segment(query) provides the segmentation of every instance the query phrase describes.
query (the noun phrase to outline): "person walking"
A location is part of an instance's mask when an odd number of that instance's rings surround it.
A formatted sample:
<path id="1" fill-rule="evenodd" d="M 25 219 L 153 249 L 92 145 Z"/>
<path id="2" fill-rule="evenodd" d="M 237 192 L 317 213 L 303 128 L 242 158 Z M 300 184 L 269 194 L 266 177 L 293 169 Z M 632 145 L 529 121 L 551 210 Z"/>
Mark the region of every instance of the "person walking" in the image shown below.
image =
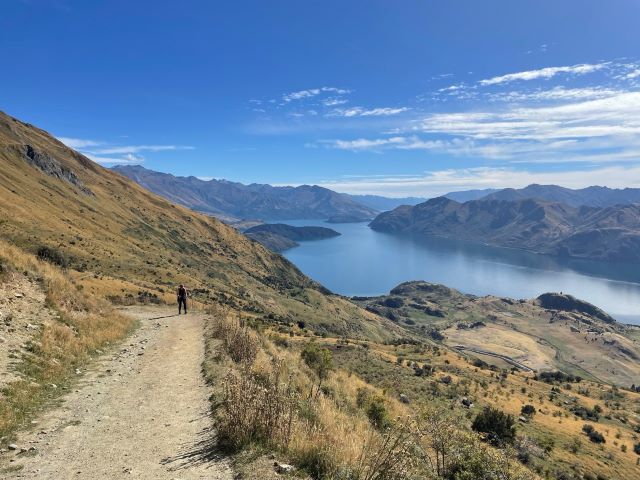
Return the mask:
<path id="1" fill-rule="evenodd" d="M 187 300 L 188 292 L 186 288 L 185 288 L 183 284 L 180 284 L 177 290 L 177 297 L 179 309 L 179 314 L 181 314 L 182 308 L 183 306 L 184 308 L 184 313 L 187 314 Z"/>

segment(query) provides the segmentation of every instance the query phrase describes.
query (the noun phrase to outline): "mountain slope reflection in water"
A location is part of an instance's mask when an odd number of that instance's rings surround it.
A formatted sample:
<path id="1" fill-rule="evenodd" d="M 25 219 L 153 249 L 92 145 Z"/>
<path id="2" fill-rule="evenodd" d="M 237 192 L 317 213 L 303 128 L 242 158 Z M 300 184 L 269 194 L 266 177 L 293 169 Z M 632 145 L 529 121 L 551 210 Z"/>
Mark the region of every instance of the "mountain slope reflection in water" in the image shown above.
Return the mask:
<path id="1" fill-rule="evenodd" d="M 599 306 L 622 322 L 640 324 L 640 269 L 626 265 L 551 257 L 522 251 L 492 247 L 439 238 L 432 238 L 416 240 L 373 231 L 364 223 L 351 224 L 332 224 L 331 227 L 340 232 L 342 236 L 320 241 L 302 242 L 300 246 L 286 252 L 285 256 L 299 267 L 303 272 L 338 294 L 369 296 L 383 294 L 401 282 L 412 280 L 422 280 L 443 284 L 466 293 L 517 298 L 532 298 L 549 291 L 562 291 Z M 327 226 L 322 221 L 297 220 L 286 222 L 296 226 L 312 225 Z"/>

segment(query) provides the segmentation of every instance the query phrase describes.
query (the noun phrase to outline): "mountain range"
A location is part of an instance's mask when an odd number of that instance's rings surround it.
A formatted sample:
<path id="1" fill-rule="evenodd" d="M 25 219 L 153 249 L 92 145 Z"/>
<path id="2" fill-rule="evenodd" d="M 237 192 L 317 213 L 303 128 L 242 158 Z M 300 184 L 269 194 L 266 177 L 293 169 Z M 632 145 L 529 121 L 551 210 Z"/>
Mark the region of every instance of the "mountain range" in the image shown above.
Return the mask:
<path id="1" fill-rule="evenodd" d="M 362 204 L 380 212 L 394 209 L 402 205 L 415 205 L 423 202 L 427 200 L 427 198 L 421 197 L 401 197 L 395 198 L 376 195 L 358 195 L 342 194 L 359 203 Z"/>
<path id="2" fill-rule="evenodd" d="M 224 180 L 202 180 L 194 176 L 182 177 L 150 170 L 140 166 L 115 166 L 113 170 L 133 180 L 145 188 L 173 202 L 203 213 L 217 216 L 226 221 L 257 218 L 269 220 L 308 219 L 328 219 L 336 223 L 371 220 L 379 211 L 353 200 L 349 197 L 319 186 L 304 185 L 296 187 L 279 187 L 263 184 L 252 184 L 248 185 Z"/>
<path id="3" fill-rule="evenodd" d="M 476 190 L 450 193 L 444 196 L 462 203 L 471 200 L 482 200 L 486 201 L 497 200 L 512 200 L 537 199 L 552 202 L 557 202 L 576 207 L 584 206 L 599 207 L 607 207 L 616 205 L 640 203 L 640 188 L 633 188 L 615 189 L 599 186 L 592 186 L 580 189 L 571 189 L 555 185 L 546 185 L 533 184 L 521 189 L 510 188 L 499 190 Z"/>
<path id="4" fill-rule="evenodd" d="M 476 200 L 483 198 L 489 195 L 501 191 L 499 189 L 488 188 L 490 189 L 479 189 L 459 191 L 450 192 L 442 196 L 458 202 L 463 203 L 467 201 Z"/>
<path id="5" fill-rule="evenodd" d="M 496 200 L 484 199 L 460 203 L 444 197 L 439 197 L 415 206 L 401 206 L 392 211 L 380 214 L 370 225 L 373 230 L 419 236 L 440 236 L 555 255 L 611 261 L 640 263 L 640 205 L 631 204 L 611 206 L 603 208 L 586 206 L 574 207 L 566 204 L 535 199 L 513 200 Z"/>

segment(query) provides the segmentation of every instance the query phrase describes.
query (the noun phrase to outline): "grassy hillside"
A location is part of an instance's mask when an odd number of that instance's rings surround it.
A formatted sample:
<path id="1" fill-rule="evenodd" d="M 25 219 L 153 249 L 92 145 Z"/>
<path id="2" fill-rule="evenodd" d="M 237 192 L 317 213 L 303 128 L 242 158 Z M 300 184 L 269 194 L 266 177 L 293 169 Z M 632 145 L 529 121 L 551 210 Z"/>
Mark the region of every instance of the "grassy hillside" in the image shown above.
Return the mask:
<path id="1" fill-rule="evenodd" d="M 126 335 L 132 326 L 132 320 L 116 312 L 106 300 L 84 293 L 79 285 L 58 268 L 36 258 L 5 242 L 0 240 L 0 391 L 0 447 L 4 447 L 12 438 L 12 434 L 17 428 L 29 425 L 35 412 L 66 391 L 72 383 L 72 379 L 90 356 Z"/>
<path id="2" fill-rule="evenodd" d="M 156 301 L 173 300 L 173 291 L 178 283 L 188 284 L 197 301 L 223 303 L 259 316 L 269 316 L 272 320 L 286 322 L 304 321 L 321 332 L 330 332 L 357 337 L 386 339 L 400 331 L 390 323 L 328 292 L 299 272 L 291 263 L 212 218 L 173 204 L 145 190 L 130 180 L 98 165 L 59 142 L 46 132 L 0 113 L 0 160 L 3 166 L 0 176 L 0 236 L 34 254 L 40 247 L 48 247 L 76 272 L 75 276 L 89 291 L 125 302 L 138 299 Z"/>
<path id="3" fill-rule="evenodd" d="M 481 350 L 501 355 L 536 371 L 547 370 L 560 370 L 587 378 L 626 387 L 638 382 L 640 375 L 640 344 L 636 338 L 639 328 L 618 323 L 596 307 L 566 295 L 546 294 L 531 300 L 514 300 L 490 296 L 482 297 L 467 295 L 444 286 L 425 282 L 407 282 L 396 287 L 386 296 L 356 299 L 358 303 L 369 310 L 391 319 L 415 334 L 438 339 L 450 347 L 464 347 L 468 354 Z M 495 364 L 497 356 L 488 359 L 480 355 L 485 360 Z M 556 299 L 558 305 L 553 305 L 552 298 Z"/>

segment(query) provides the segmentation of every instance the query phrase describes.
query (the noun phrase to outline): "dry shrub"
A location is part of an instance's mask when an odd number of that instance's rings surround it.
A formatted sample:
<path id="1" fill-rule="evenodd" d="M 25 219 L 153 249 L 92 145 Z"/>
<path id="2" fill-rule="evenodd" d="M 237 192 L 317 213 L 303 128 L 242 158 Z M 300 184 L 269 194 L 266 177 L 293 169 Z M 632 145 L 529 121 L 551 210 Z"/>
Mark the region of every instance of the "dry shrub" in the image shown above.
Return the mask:
<path id="1" fill-rule="evenodd" d="M 373 433 L 368 437 L 363 447 L 355 472 L 354 478 L 361 480 L 402 480 L 412 478 L 418 473 L 422 452 L 420 445 L 420 438 L 418 426 L 413 419 L 407 417 L 398 421 L 381 435 Z"/>
<path id="2" fill-rule="evenodd" d="M 298 396 L 293 388 L 290 378 L 285 382 L 281 375 L 282 370 L 281 365 L 275 363 L 269 375 L 261 375 L 244 369 L 238 372 L 231 371 L 223 380 L 223 396 L 221 413 L 218 419 L 218 435 L 221 446 L 235 451 L 251 444 L 259 444 L 277 448 L 286 448 L 290 438 L 295 412 L 295 408 Z"/>
<path id="3" fill-rule="evenodd" d="M 287 452 L 293 462 L 303 468 L 315 478 L 352 478 L 353 467 L 357 462 L 362 450 L 363 440 L 371 433 L 371 428 L 366 419 L 343 410 L 338 407 L 333 399 L 321 395 L 302 403 L 295 422 L 290 443 Z"/>
<path id="4" fill-rule="evenodd" d="M 482 443 L 474 433 L 460 430 L 459 421 L 440 411 L 430 411 L 420 417 L 410 416 L 407 406 L 387 397 L 385 404 L 393 421 L 389 421 L 388 428 L 376 429 L 371 424 L 364 409 L 357 405 L 358 392 L 366 388 L 374 397 L 383 395 L 382 391 L 343 371 L 332 372 L 325 384 L 328 394 L 323 391 L 309 398 L 306 394 L 315 381 L 315 375 L 295 349 L 282 349 L 266 338 L 261 341 L 256 332 L 244 326 L 226 310 L 216 309 L 211 332 L 222 341 L 223 349 L 235 362 L 228 361 L 232 371 L 224 378 L 222 400 L 216 416 L 220 445 L 236 452 L 252 445 L 277 450 L 313 478 L 360 480 L 439 479 L 453 478 L 464 480 L 480 479 L 523 480 L 535 477 L 512 461 L 511 457 Z"/>
<path id="5" fill-rule="evenodd" d="M 247 365 L 252 365 L 256 358 L 260 345 L 260 341 L 256 333 L 250 329 L 239 320 L 229 315 L 215 318 L 213 323 L 212 330 L 213 335 L 221 340 L 225 351 L 236 363 L 241 363 Z"/>

